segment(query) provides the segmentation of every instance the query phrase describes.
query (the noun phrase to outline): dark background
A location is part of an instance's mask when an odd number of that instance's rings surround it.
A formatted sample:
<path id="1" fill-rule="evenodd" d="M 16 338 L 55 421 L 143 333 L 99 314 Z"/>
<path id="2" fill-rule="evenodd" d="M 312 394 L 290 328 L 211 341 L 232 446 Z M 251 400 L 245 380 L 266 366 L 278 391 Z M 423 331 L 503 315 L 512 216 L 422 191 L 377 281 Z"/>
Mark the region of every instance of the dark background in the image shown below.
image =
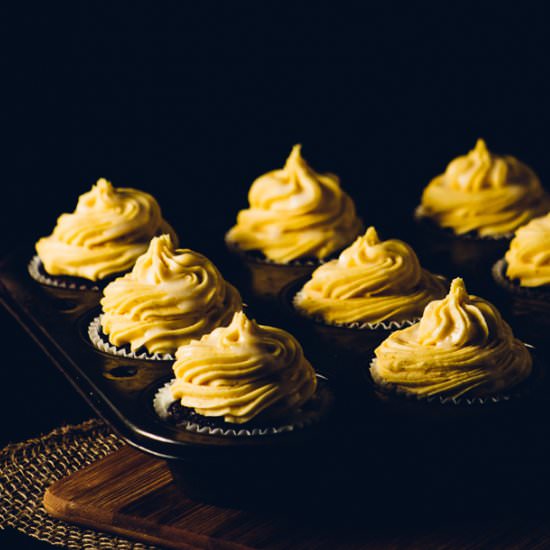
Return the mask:
<path id="1" fill-rule="evenodd" d="M 377 225 L 382 235 L 405 237 L 404 229 L 424 185 L 454 157 L 472 148 L 477 137 L 484 137 L 493 151 L 515 155 L 537 170 L 544 184 L 550 177 L 549 139 L 548 16 L 544 3 L 520 2 L 511 8 L 499 3 L 400 3 L 283 2 L 88 2 L 28 4 L 3 9 L 6 68 L 2 114 L 4 134 L 1 231 L 5 250 L 50 233 L 59 214 L 74 209 L 77 197 L 103 176 L 118 186 L 138 187 L 154 194 L 185 245 L 214 256 L 238 210 L 246 205 L 246 194 L 253 179 L 264 172 L 282 166 L 293 143 L 302 142 L 304 155 L 316 170 L 337 172 L 364 220 Z M 0 404 L 1 423 L 0 444 L 23 439 L 65 422 L 77 422 L 93 414 L 5 312 L 1 313 L 4 347 L 15 353 L 2 356 L 4 392 Z"/>
<path id="2" fill-rule="evenodd" d="M 512 9 L 502 4 L 453 2 L 443 8 L 426 3 L 384 2 L 372 7 L 362 3 L 292 2 L 119 2 L 75 2 L 62 11 L 59 4 L 26 11 L 25 32 L 10 49 L 17 60 L 6 84 L 14 89 L 14 97 L 5 105 L 12 151 L 3 162 L 14 166 L 5 184 L 9 199 L 3 222 L 31 240 L 50 232 L 59 213 L 73 210 L 77 197 L 102 176 L 119 186 L 134 186 L 154 193 L 185 245 L 204 247 L 204 235 L 218 241 L 234 220 L 237 210 L 245 205 L 247 189 L 257 175 L 282 165 L 293 143 L 303 142 L 304 155 L 316 170 L 337 172 L 365 220 L 389 227 L 411 213 L 423 186 L 455 156 L 472 148 L 477 138 L 483 136 L 492 150 L 515 155 L 535 168 L 544 182 L 549 175 L 548 154 L 548 17 L 543 3 L 516 2 Z"/>

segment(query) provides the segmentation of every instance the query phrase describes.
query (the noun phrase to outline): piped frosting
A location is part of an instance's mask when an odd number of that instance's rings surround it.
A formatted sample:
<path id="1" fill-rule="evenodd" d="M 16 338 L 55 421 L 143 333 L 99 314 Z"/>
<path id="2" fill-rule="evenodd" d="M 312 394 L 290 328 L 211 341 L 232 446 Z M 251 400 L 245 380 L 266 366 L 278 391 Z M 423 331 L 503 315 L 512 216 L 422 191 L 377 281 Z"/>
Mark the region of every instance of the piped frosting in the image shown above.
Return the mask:
<path id="1" fill-rule="evenodd" d="M 518 279 L 521 285 L 525 287 L 539 287 L 550 285 L 550 214 L 533 220 L 526 225 L 518 229 L 505 256 L 507 264 L 506 276 L 511 279 Z"/>
<path id="2" fill-rule="evenodd" d="M 103 310 L 101 325 L 110 342 L 116 346 L 130 345 L 131 350 L 135 351 L 143 347 L 150 353 L 172 353 L 180 346 L 211 331 L 219 326 L 229 323 L 235 312 L 241 309 L 242 305 L 239 293 L 233 286 L 225 281 L 213 263 L 204 256 L 189 249 L 176 249 L 169 235 L 163 235 L 152 239 L 146 253 L 139 257 L 132 271 L 107 285 L 101 303 Z"/>
<path id="3" fill-rule="evenodd" d="M 426 308 L 420 322 L 408 328 L 393 332 L 375 351 L 376 358 L 371 367 L 371 373 L 375 381 L 419 397 L 442 396 L 454 398 L 495 395 L 514 386 L 528 377 L 532 369 L 532 358 L 524 344 L 513 336 L 512 330 L 492 304 L 478 297 L 468 294 L 461 278 L 456 278 L 452 282 L 449 294 L 443 299 L 432 302 Z"/>
<path id="4" fill-rule="evenodd" d="M 243 424 L 260 415 L 269 419 L 289 417 L 313 396 L 316 388 L 316 376 L 313 368 L 304 356 L 301 346 L 293 336 L 281 329 L 262 325 L 248 319 L 243 312 L 237 312 L 227 327 L 220 328 L 178 349 L 173 369 L 175 376 L 171 389 L 174 399 L 180 400 L 182 405 L 193 409 L 203 416 L 223 417 L 226 422 Z"/>
<path id="5" fill-rule="evenodd" d="M 369 227 L 367 232 L 341 253 L 339 257 L 321 266 L 314 271 L 310 279 L 296 296 L 294 302 L 296 307 L 309 316 L 318 317 L 331 324 L 368 323 L 377 323 L 390 320 L 396 321 L 409 320 L 421 315 L 426 305 L 432 300 L 443 296 L 447 290 L 444 281 L 422 268 L 413 249 L 403 241 L 395 239 L 381 241 L 374 227 Z"/>
<path id="6" fill-rule="evenodd" d="M 550 210 L 550 200 L 533 170 L 512 156 L 501 156 L 491 153 L 483 140 L 479 138 L 474 149 L 450 162 L 444 173 L 434 178 L 424 190 L 419 211 L 421 215 L 433 219 L 439 226 L 452 229 L 456 234 L 475 232 L 479 235 L 496 237 L 508 234 L 531 219 Z"/>
<path id="7" fill-rule="evenodd" d="M 269 260 L 283 264 L 294 260 L 307 258 L 323 259 L 350 243 L 361 232 L 362 222 L 357 216 L 353 201 L 340 187 L 339 178 L 333 174 L 319 174 L 308 165 L 301 155 L 301 145 L 295 145 L 283 168 L 264 174 L 254 181 L 249 192 L 249 208 L 239 212 L 236 225 L 227 233 L 226 239 L 229 244 L 245 251 L 261 251 Z"/>
<path id="8" fill-rule="evenodd" d="M 40 239 L 36 244 L 36 250 L 46 270 L 50 275 L 75 276 L 95 281 L 126 271 L 132 267 L 138 257 L 146 251 L 152 237 L 161 233 L 169 233 L 176 243 L 177 237 L 173 230 L 162 217 L 160 207 L 154 198 L 145 192 L 129 188 L 116 188 L 107 180 L 100 178 L 90 191 L 80 196 L 75 211 L 69 214 L 63 214 L 58 218 L 56 227 L 51 235 Z"/>

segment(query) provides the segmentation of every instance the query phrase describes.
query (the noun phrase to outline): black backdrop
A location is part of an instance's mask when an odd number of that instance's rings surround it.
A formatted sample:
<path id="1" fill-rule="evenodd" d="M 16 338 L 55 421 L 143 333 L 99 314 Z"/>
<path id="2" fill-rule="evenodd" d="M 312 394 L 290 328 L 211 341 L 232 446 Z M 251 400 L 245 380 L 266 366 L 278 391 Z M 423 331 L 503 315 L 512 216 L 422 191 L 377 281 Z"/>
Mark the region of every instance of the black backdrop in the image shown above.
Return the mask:
<path id="1" fill-rule="evenodd" d="M 423 186 L 457 154 L 467 152 L 481 135 L 494 151 L 513 154 L 533 166 L 545 182 L 550 176 L 548 154 L 548 19 L 543 3 L 516 3 L 513 9 L 500 5 L 457 2 L 443 8 L 389 2 L 370 8 L 367 3 L 282 2 L 186 2 L 71 3 L 68 11 L 59 5 L 27 11 L 23 38 L 19 37 L 11 83 L 15 83 L 15 95 L 6 107 L 13 151 L 6 160 L 14 168 L 5 184 L 9 197 L 2 221 L 32 241 L 51 230 L 59 213 L 72 210 L 77 197 L 102 176 L 121 186 L 134 186 L 152 192 L 181 235 L 183 245 L 195 247 L 220 239 L 246 201 L 248 186 L 259 174 L 282 165 L 293 143 L 303 142 L 305 156 L 316 169 L 337 172 L 367 223 L 378 223 L 399 235 L 399 222 L 411 213 Z"/>
<path id="2" fill-rule="evenodd" d="M 73 210 L 76 198 L 102 176 L 119 186 L 133 186 L 153 193 L 180 235 L 182 244 L 213 255 L 238 209 L 245 206 L 248 187 L 259 174 L 281 166 L 293 143 L 302 142 L 305 156 L 316 170 L 337 172 L 366 223 L 376 223 L 382 235 L 406 237 L 405 226 L 425 184 L 455 156 L 468 150 L 481 135 L 493 151 L 513 154 L 531 165 L 550 189 L 549 126 L 548 16 L 543 2 L 516 2 L 512 9 L 498 3 L 405 3 L 279 2 L 116 2 L 29 3 L 10 7 L 2 18 L 9 32 L 2 34 L 8 67 L 4 72 L 2 117 L 4 133 L 1 231 L 6 249 L 50 233 L 59 213 Z M 2 357 L 4 397 L 1 401 L 1 415 L 12 419 L 3 425 L 1 441 L 21 439 L 64 422 L 80 420 L 92 414 L 5 313 L 1 313 L 5 348 L 16 351 L 12 360 Z"/>

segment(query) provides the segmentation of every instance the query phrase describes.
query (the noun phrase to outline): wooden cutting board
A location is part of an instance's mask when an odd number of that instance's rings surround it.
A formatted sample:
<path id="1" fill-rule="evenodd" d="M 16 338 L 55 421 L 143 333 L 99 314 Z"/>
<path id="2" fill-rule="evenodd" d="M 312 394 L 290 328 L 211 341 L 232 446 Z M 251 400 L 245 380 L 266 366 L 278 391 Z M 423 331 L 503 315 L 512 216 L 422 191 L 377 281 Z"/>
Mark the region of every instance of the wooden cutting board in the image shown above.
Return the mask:
<path id="1" fill-rule="evenodd" d="M 429 517 L 406 524 L 392 515 L 392 510 L 387 510 L 387 522 L 374 521 L 366 513 L 363 521 L 344 523 L 321 521 L 316 524 L 294 513 L 291 518 L 282 511 L 280 515 L 258 511 L 244 511 L 203 504 L 185 497 L 179 491 L 165 462 L 128 447 L 124 448 L 51 485 L 44 497 L 45 508 L 54 517 L 164 547 L 187 550 L 206 549 L 212 550 L 289 549 L 305 550 L 318 549 L 434 549 L 467 548 L 471 550 L 491 548 L 541 549 L 550 547 L 550 523 L 546 520 L 522 520 L 459 522 L 442 522 Z M 357 511 L 360 502 L 331 502 L 326 505 Z M 373 499 L 376 495 L 364 495 L 364 499 Z"/>

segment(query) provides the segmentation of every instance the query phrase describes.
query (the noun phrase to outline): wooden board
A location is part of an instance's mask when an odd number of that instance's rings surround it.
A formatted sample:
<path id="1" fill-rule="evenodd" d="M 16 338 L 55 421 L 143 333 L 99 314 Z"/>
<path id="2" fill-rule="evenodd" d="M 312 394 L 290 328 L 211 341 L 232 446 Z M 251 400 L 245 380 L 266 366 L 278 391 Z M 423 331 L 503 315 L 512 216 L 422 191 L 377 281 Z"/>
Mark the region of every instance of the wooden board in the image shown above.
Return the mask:
<path id="1" fill-rule="evenodd" d="M 466 548 L 472 550 L 486 548 L 543 549 L 550 538 L 550 522 L 546 520 L 488 520 L 443 522 L 427 516 L 424 521 L 404 522 L 387 510 L 387 522 L 374 521 L 366 514 L 362 521 L 342 524 L 323 521 L 313 524 L 296 515 L 290 517 L 280 514 L 222 508 L 193 501 L 180 493 L 165 462 L 128 447 L 124 448 L 53 484 L 43 497 L 46 510 L 55 517 L 146 542 L 176 549 L 249 550 L 253 548 L 281 549 L 370 549 L 429 548 L 433 549 Z M 357 503 L 339 502 L 331 504 L 340 509 L 357 505 Z"/>

